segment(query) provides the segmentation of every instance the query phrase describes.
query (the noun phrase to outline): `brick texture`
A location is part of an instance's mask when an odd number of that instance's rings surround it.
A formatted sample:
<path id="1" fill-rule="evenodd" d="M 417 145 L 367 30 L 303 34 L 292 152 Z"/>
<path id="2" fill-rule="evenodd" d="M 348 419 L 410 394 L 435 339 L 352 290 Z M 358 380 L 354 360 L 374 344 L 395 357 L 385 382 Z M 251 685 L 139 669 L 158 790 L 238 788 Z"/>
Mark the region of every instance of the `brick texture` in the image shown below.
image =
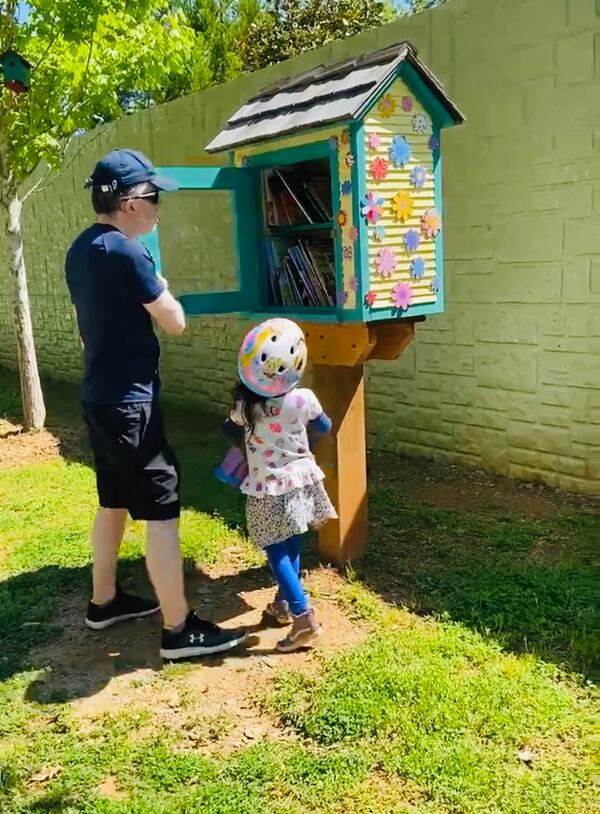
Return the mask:
<path id="1" fill-rule="evenodd" d="M 278 77 L 409 38 L 469 118 L 466 125 L 443 133 L 445 250 L 447 269 L 447 313 L 418 327 L 416 341 L 397 362 L 368 364 L 368 436 L 372 447 L 479 465 L 520 478 L 541 480 L 559 487 L 600 495 L 600 128 L 597 111 L 600 83 L 600 4 L 595 0 L 454 0 L 438 9 L 300 57 L 294 61 L 120 121 L 88 138 L 89 143 L 44 193 L 33 197 L 25 215 L 25 239 L 36 340 L 42 372 L 59 378 L 76 379 L 80 376 L 81 358 L 62 271 L 64 252 L 70 240 L 90 220 L 90 206 L 81 185 L 97 157 L 111 146 L 128 145 L 148 152 L 158 164 L 199 163 L 205 145 L 239 103 Z M 163 213 L 165 269 L 175 292 L 193 289 L 199 278 L 212 289 L 232 266 L 231 220 L 225 195 L 218 193 L 209 201 L 175 195 Z M 167 394 L 216 410 L 225 409 L 235 368 L 235 354 L 245 324 L 235 317 L 196 318 L 185 337 L 163 341 L 163 377 Z M 0 364 L 14 366 L 16 357 L 6 277 L 0 277 Z"/>

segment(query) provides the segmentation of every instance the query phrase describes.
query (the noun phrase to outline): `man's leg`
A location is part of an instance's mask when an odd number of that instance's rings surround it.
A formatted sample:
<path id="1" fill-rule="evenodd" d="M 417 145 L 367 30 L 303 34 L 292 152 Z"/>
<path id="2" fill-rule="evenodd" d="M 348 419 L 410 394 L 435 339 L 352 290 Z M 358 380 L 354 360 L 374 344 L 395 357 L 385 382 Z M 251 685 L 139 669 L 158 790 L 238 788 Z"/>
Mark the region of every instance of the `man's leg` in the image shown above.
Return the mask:
<path id="1" fill-rule="evenodd" d="M 188 612 L 188 606 L 185 598 L 182 559 L 179 541 L 179 524 L 177 518 L 167 520 L 152 520 L 147 522 L 147 551 L 146 560 L 149 575 L 161 607 L 164 628 L 177 630 L 182 628 Z"/>
<path id="2" fill-rule="evenodd" d="M 116 575 L 118 554 L 125 528 L 127 514 L 127 510 L 118 508 L 111 509 L 100 507 L 97 511 L 92 530 L 93 564 L 93 591 L 92 602 L 97 605 L 103 605 L 109 602 L 114 598 L 116 591 Z"/>

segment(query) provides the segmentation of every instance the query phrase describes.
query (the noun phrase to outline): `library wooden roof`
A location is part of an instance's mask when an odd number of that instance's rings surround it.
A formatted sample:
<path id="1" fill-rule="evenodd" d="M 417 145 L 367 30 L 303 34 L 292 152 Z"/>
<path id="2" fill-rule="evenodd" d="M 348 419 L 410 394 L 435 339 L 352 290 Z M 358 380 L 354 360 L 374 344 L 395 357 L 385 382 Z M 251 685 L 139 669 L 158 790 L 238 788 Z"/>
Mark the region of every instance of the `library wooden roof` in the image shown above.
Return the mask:
<path id="1" fill-rule="evenodd" d="M 408 62 L 456 124 L 461 123 L 465 119 L 445 92 L 440 82 L 417 57 L 416 49 L 407 41 L 388 48 L 342 61 L 330 66 L 321 66 L 297 76 L 284 79 L 264 89 L 256 96 L 250 99 L 231 116 L 226 126 L 206 148 L 208 152 L 222 151 L 342 120 L 358 119 L 378 95 L 403 62 Z"/>

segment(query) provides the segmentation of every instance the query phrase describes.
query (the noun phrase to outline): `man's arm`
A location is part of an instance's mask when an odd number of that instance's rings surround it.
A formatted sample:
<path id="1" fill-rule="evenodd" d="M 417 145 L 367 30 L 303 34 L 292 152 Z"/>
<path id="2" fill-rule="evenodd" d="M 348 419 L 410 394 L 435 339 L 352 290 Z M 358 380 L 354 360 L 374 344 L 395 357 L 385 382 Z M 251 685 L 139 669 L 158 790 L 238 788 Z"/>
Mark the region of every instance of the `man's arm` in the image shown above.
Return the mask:
<path id="1" fill-rule="evenodd" d="M 171 335 L 179 335 L 183 333 L 186 327 L 185 316 L 182 306 L 169 291 L 166 287 L 161 294 L 151 303 L 144 303 L 144 306 L 162 330 Z"/>

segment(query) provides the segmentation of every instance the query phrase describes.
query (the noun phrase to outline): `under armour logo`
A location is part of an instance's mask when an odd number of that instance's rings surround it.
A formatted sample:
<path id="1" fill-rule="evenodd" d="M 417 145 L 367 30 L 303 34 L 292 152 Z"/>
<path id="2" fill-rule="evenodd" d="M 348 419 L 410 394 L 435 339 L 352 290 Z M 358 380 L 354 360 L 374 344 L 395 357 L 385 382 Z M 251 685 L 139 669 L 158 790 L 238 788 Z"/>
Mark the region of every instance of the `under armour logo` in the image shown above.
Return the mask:
<path id="1" fill-rule="evenodd" d="M 204 642 L 204 635 L 202 634 L 192 634 L 189 636 L 189 640 L 190 644 L 194 644 L 196 643 L 200 644 Z"/>

